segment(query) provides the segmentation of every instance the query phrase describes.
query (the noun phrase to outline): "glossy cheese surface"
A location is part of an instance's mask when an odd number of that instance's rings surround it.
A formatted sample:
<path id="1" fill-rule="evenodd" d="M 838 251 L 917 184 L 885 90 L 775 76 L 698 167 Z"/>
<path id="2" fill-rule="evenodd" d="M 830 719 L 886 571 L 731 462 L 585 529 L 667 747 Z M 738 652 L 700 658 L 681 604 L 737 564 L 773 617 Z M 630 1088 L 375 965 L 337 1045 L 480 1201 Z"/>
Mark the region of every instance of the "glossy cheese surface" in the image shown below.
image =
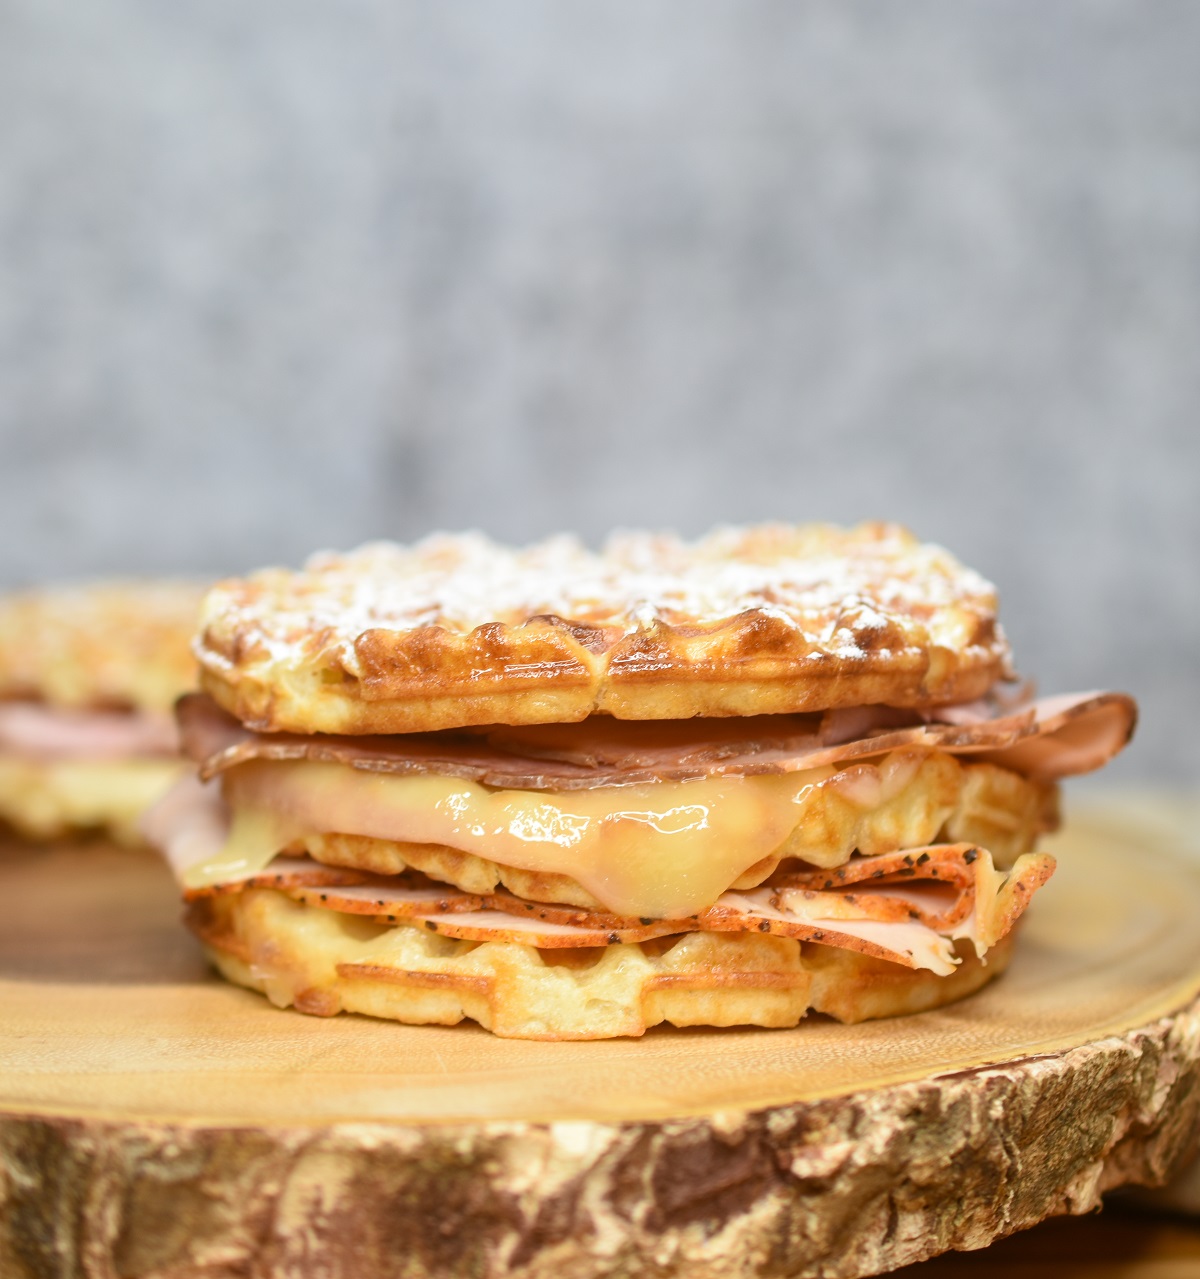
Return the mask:
<path id="1" fill-rule="evenodd" d="M 282 847 L 307 834 L 332 831 L 411 843 L 444 845 L 524 869 L 571 875 L 611 911 L 631 917 L 684 918 L 711 905 L 745 870 L 779 847 L 795 827 L 804 795 L 832 770 L 777 776 L 719 778 L 615 787 L 559 794 L 491 789 L 478 783 L 434 775 L 401 776 L 370 773 L 336 764 L 258 761 L 230 771 L 224 788 L 234 818 L 230 837 L 221 854 L 187 870 L 184 882 L 197 886 L 263 867 Z"/>
<path id="2" fill-rule="evenodd" d="M 965 840 L 987 846 L 1005 866 L 1032 847 L 1037 834 L 1054 825 L 1053 792 L 988 763 L 963 764 L 944 752 L 905 749 L 876 761 L 790 773 L 649 782 L 561 792 L 501 788 L 439 774 L 394 774 L 331 762 L 254 760 L 228 770 L 222 783 L 233 826 L 222 852 L 194 858 L 185 869 L 186 883 L 197 888 L 261 869 L 275 852 L 298 845 L 335 864 L 392 874 L 409 865 L 469 891 L 489 891 L 499 883 L 532 900 L 559 901 L 633 917 L 684 918 L 710 907 L 726 889 L 748 889 L 771 875 L 782 857 L 825 869 L 843 865 L 856 851 L 868 856 L 937 842 Z M 329 841 L 340 841 L 338 855 L 322 856 Z M 370 844 L 371 856 L 347 844 Z"/>

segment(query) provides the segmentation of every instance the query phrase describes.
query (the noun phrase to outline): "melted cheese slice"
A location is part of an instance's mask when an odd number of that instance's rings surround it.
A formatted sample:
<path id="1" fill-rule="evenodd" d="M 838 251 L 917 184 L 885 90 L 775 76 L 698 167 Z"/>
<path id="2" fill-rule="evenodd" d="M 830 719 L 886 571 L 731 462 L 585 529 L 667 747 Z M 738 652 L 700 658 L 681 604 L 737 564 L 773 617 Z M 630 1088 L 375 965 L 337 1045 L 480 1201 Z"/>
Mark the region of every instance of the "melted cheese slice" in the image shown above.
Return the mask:
<path id="1" fill-rule="evenodd" d="M 389 923 L 420 916 L 420 923 L 446 936 L 481 941 L 515 941 L 539 947 L 601 946 L 692 930 L 723 932 L 761 930 L 829 946 L 847 948 L 945 976 L 960 962 L 951 942 L 969 938 L 982 959 L 988 947 L 1008 932 L 1034 893 L 1053 872 L 1053 859 L 1042 853 L 1021 856 L 1008 876 L 996 871 L 986 850 L 946 846 L 936 853 L 975 853 L 962 859 L 974 872 L 957 889 L 935 880 L 896 884 L 851 883 L 851 892 L 765 888 L 722 894 L 712 908 L 682 921 L 614 919 L 554 906 L 566 919 L 525 916 L 518 907 L 530 907 L 505 893 L 481 897 L 444 886 L 414 888 L 386 877 L 369 876 L 369 883 L 355 882 L 360 872 L 329 867 L 305 857 L 274 856 L 261 872 L 247 872 L 245 859 L 221 858 L 230 823 L 229 814 L 216 786 L 185 777 L 146 820 L 147 835 L 161 846 L 179 876 L 186 880 L 190 868 L 225 866 L 219 884 L 271 888 L 318 909 L 379 916 L 386 913 Z M 954 893 L 969 893 L 966 915 L 942 927 L 912 919 L 868 918 L 862 900 L 877 894 L 935 913 L 946 910 Z M 188 899 L 215 891 L 211 885 L 188 890 Z"/>
<path id="2" fill-rule="evenodd" d="M 306 834 L 339 833 L 410 843 L 443 845 L 524 870 L 569 875 L 581 883 L 608 909 L 623 916 L 680 919 L 707 909 L 748 868 L 781 846 L 797 821 L 796 806 L 829 769 L 779 775 L 719 777 L 558 793 L 492 789 L 476 782 L 435 775 L 385 775 L 321 762 L 254 761 L 226 774 L 226 795 L 235 821 L 222 853 L 186 869 L 183 882 L 195 888 L 261 869 L 285 846 Z"/>

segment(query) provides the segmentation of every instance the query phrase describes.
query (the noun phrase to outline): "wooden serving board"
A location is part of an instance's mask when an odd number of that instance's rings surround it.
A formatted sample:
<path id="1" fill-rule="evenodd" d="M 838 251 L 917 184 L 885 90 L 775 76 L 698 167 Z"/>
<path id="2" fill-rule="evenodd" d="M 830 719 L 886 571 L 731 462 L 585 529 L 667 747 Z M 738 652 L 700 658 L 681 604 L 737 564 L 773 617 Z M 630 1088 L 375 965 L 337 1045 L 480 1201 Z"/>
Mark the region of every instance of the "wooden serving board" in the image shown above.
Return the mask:
<path id="1" fill-rule="evenodd" d="M 817 1017 L 793 1031 L 655 1029 L 640 1040 L 558 1043 L 500 1040 L 475 1027 L 406 1027 L 346 1016 L 325 1020 L 280 1010 L 213 977 L 180 925 L 174 885 L 154 857 L 96 844 L 37 849 L 0 846 L 0 1276 L 197 1277 L 471 1275 L 868 1275 L 956 1248 L 975 1248 L 1056 1213 L 1088 1211 L 1114 1185 L 1162 1182 L 1187 1155 L 1200 1108 L 1200 873 L 1161 839 L 1139 839 L 1137 822 L 1083 822 L 1052 843 L 1061 867 L 1030 913 L 1011 971 L 976 997 L 940 1011 L 848 1028 Z"/>

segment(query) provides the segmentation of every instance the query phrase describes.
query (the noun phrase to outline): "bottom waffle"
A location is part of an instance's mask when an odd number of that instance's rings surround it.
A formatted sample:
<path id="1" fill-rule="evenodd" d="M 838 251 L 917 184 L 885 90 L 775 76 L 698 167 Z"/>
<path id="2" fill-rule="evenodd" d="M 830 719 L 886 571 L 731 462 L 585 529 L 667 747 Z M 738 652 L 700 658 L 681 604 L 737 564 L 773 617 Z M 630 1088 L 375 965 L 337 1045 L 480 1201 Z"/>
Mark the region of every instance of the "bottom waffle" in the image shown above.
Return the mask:
<path id="1" fill-rule="evenodd" d="M 591 1039 L 640 1035 L 653 1024 L 792 1027 L 812 1010 L 848 1023 L 933 1009 L 971 994 L 1004 970 L 1011 956 L 1012 932 L 989 951 L 985 963 L 959 942 L 960 966 L 946 977 L 843 950 L 766 934 L 693 932 L 639 943 L 551 952 L 513 942 L 473 942 L 445 938 L 405 924 L 391 925 L 302 904 L 274 890 L 254 888 L 194 901 L 187 920 L 225 978 L 266 994 L 277 1005 L 325 1016 L 347 1011 L 414 1024 L 454 1024 L 468 1017 L 504 1038 Z"/>
<path id="2" fill-rule="evenodd" d="M 134 847 L 143 842 L 137 826 L 141 815 L 167 791 L 184 770 L 181 762 L 173 758 L 101 760 L 39 760 L 0 755 L 0 819 L 26 838 L 44 840 L 58 838 L 77 830 L 103 830 L 121 843 Z"/>

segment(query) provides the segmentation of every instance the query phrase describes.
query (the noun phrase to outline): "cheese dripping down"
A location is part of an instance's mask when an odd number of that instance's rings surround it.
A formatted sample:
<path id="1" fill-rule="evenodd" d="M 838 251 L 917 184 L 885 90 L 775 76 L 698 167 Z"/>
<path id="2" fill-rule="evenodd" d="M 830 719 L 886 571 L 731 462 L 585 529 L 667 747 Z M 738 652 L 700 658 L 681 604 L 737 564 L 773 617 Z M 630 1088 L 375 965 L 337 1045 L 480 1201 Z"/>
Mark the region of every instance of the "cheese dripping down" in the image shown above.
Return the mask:
<path id="1" fill-rule="evenodd" d="M 556 793 L 493 789 L 476 782 L 436 775 L 383 775 L 329 763 L 254 761 L 225 774 L 225 794 L 233 819 L 229 838 L 219 854 L 187 867 L 182 880 L 192 888 L 263 868 L 276 853 L 307 834 L 339 833 L 407 843 L 443 845 L 524 870 L 568 875 L 577 881 L 617 915 L 681 919 L 708 908 L 750 867 L 779 848 L 796 825 L 796 808 L 813 785 L 831 774 L 830 768 L 783 775 L 708 778 Z"/>
<path id="2" fill-rule="evenodd" d="M 276 856 L 260 871 L 229 861 L 219 883 L 184 889 L 187 900 L 241 888 L 267 887 L 323 909 L 387 917 L 389 925 L 416 915 L 444 936 L 479 941 L 516 941 L 539 947 L 597 946 L 689 931 L 766 931 L 839 948 L 847 948 L 946 976 L 959 962 L 952 942 L 969 940 L 980 959 L 1010 929 L 1054 869 L 1054 859 L 1044 854 L 1021 855 L 1007 876 L 997 871 L 987 850 L 959 843 L 864 859 L 838 875 L 842 887 L 833 889 L 820 873 L 807 877 L 820 887 L 784 886 L 723 893 L 712 908 L 681 920 L 623 919 L 555 906 L 531 916 L 507 893 L 476 895 L 443 886 L 413 888 L 404 881 L 324 865 L 307 857 Z M 213 860 L 227 840 L 231 817 L 216 787 L 185 777 L 146 819 L 147 832 L 182 878 L 189 868 Z M 890 882 L 922 866 L 935 878 Z"/>

